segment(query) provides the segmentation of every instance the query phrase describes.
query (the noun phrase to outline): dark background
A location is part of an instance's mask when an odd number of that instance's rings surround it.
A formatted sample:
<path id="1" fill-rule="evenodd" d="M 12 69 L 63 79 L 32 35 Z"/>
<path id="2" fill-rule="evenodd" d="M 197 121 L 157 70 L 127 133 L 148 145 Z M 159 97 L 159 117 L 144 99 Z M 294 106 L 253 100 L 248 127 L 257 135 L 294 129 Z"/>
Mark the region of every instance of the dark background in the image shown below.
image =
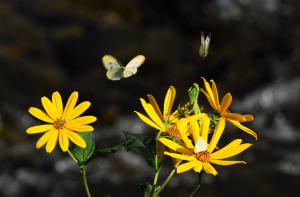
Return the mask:
<path id="1" fill-rule="evenodd" d="M 36 150 L 35 145 L 41 134 L 27 135 L 25 131 L 29 126 L 44 124 L 30 116 L 27 111 L 31 107 L 42 108 L 40 97 L 45 96 L 51 98 L 53 91 L 59 91 L 65 104 L 72 91 L 79 91 L 78 104 L 84 101 L 90 101 L 93 105 L 82 115 L 93 115 L 99 119 L 91 125 L 96 129 L 91 133 L 98 149 L 112 147 L 124 142 L 125 138 L 121 131 L 129 131 L 135 133 L 146 133 L 154 137 L 154 129 L 142 122 L 133 111 L 138 111 L 144 114 L 139 98 L 147 98 L 147 94 L 153 94 L 162 110 L 163 100 L 169 86 L 173 85 L 177 91 L 173 111 L 177 107 L 180 101 L 187 102 L 187 91 L 194 81 L 203 87 L 201 77 L 215 80 L 221 98 L 229 91 L 233 97 L 233 102 L 229 109 L 233 112 L 254 115 L 254 121 L 243 124 L 258 133 L 258 140 L 228 123 L 219 144 L 222 147 L 236 138 L 241 138 L 246 143 L 253 143 L 252 147 L 233 159 L 247 161 L 246 165 L 217 166 L 218 176 L 203 174 L 202 184 L 196 196 L 298 196 L 300 191 L 300 132 L 299 128 L 300 96 L 300 66 L 299 62 L 300 34 L 300 0 L 186 0 L 154 0 L 150 1 L 126 0 L 51 0 L 1 0 L 0 7 L 0 197 L 47 197 L 86 196 L 80 171 L 72 159 L 57 146 L 51 154 L 46 153 L 45 147 Z M 135 153 L 123 150 L 114 154 L 106 155 L 93 161 L 87 168 L 87 179 L 92 196 L 142 196 L 138 184 L 146 182 L 152 183 L 154 173 L 142 156 Z M 106 71 L 102 64 L 102 57 L 107 54 L 113 55 L 125 65 L 135 56 L 141 54 L 147 58 L 135 76 L 118 81 L 111 81 L 106 78 Z M 192 171 L 179 174 L 175 174 L 160 196 L 187 196 L 197 184 L 197 175 Z M 203 60 L 198 54 L 201 31 L 206 35 L 211 32 L 211 42 L 208 56 Z M 158 179 L 158 184 L 162 184 L 172 169 L 171 161 L 168 159 Z M 199 103 L 205 106 L 206 112 L 212 111 L 204 95 L 200 94 Z"/>

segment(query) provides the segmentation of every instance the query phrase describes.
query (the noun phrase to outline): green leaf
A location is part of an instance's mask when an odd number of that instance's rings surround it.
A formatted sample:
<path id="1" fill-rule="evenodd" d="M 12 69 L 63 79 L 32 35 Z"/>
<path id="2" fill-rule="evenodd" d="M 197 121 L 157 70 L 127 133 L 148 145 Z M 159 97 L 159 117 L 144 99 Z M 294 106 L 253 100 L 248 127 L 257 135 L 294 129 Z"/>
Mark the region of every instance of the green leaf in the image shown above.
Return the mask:
<path id="1" fill-rule="evenodd" d="M 92 132 L 75 132 L 79 135 L 81 136 L 86 143 L 86 148 L 83 148 L 75 144 L 73 146 L 71 152 L 78 161 L 82 164 L 84 164 L 90 156 L 91 156 L 95 149 L 95 143 L 93 139 L 92 140 L 90 133 Z"/>
<path id="2" fill-rule="evenodd" d="M 136 139 L 131 139 L 127 141 L 126 142 L 114 147 L 100 150 L 97 150 L 92 157 L 91 157 L 86 161 L 86 165 L 92 160 L 97 157 L 103 154 L 112 153 L 114 153 L 125 148 L 125 146 L 130 146 L 135 140 Z"/>
<path id="3" fill-rule="evenodd" d="M 156 143 L 155 140 L 154 140 L 147 135 L 145 134 L 135 134 L 128 132 L 123 131 L 123 132 L 125 135 L 127 140 L 134 139 L 136 140 L 131 144 L 131 145 L 127 147 L 128 151 L 130 150 L 134 150 L 139 153 L 143 155 L 146 159 L 148 163 L 151 167 L 154 167 L 154 155 Z"/>
<path id="4" fill-rule="evenodd" d="M 146 197 L 150 197 L 152 190 L 152 185 L 146 182 L 147 183 L 144 183 L 140 184 L 140 187 L 143 193 L 143 196 Z M 156 186 L 154 193 L 160 188 L 160 186 Z M 159 197 L 158 195 L 157 197 Z"/>

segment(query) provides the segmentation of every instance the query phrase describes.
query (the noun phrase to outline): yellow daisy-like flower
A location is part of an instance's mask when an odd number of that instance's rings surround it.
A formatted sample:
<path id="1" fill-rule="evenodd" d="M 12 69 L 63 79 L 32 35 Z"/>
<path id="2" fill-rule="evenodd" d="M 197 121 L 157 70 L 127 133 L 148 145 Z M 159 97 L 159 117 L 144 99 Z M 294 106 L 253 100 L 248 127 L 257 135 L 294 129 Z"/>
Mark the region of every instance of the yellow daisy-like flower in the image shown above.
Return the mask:
<path id="1" fill-rule="evenodd" d="M 144 99 L 140 99 L 143 106 L 143 107 L 149 116 L 150 116 L 151 120 L 145 116 L 140 113 L 136 111 L 135 112 L 141 119 L 143 121 L 147 124 L 154 128 L 155 128 L 160 131 L 162 131 L 173 137 L 178 138 L 179 134 L 176 126 L 171 124 L 179 120 L 178 115 L 178 110 L 177 110 L 172 114 L 171 115 L 171 110 L 173 105 L 176 93 L 175 87 L 171 86 L 170 87 L 167 92 L 164 102 L 164 111 L 163 116 L 155 99 L 151 94 L 147 95 L 150 103 L 146 103 Z M 161 160 L 162 159 L 164 151 L 165 151 L 165 147 L 164 145 L 159 143 L 158 147 L 160 155 Z M 174 164 L 176 164 L 178 160 L 173 160 Z M 185 105 L 188 106 L 189 104 Z"/>
<path id="2" fill-rule="evenodd" d="M 193 144 L 189 138 L 185 134 L 181 121 L 179 121 L 176 123 L 182 139 L 185 145 L 185 147 L 165 138 L 159 138 L 160 141 L 171 149 L 182 154 L 166 152 L 164 154 L 168 155 L 174 158 L 189 161 L 177 167 L 177 173 L 185 172 L 193 168 L 195 172 L 199 172 L 203 169 L 210 174 L 216 175 L 218 173 L 210 163 L 221 165 L 230 165 L 240 163 L 246 163 L 243 161 L 234 161 L 222 160 L 236 155 L 240 153 L 251 146 L 251 144 L 241 144 L 242 140 L 238 138 L 223 148 L 215 152 L 213 152 L 225 127 L 225 118 L 221 117 L 219 122 L 217 126 L 209 144 L 207 144 L 209 126 L 200 127 L 196 120 L 191 119 L 191 130 L 195 146 Z"/>
<path id="3" fill-rule="evenodd" d="M 164 103 L 164 112 L 163 116 L 153 96 L 151 95 L 147 95 L 150 103 L 146 103 L 144 99 L 140 99 L 143 106 L 143 107 L 149 116 L 150 116 L 151 120 L 146 117 L 138 112 L 136 110 L 135 112 L 141 119 L 143 121 L 147 124 L 161 131 L 165 131 L 166 129 L 166 125 L 165 127 L 164 123 L 174 121 L 176 117 L 173 116 L 169 118 L 174 101 L 176 93 L 175 87 L 171 86 L 170 87 L 166 95 Z"/>
<path id="4" fill-rule="evenodd" d="M 54 92 L 52 96 L 52 102 L 46 97 L 41 97 L 42 104 L 46 112 L 34 107 L 30 107 L 29 111 L 33 116 L 50 124 L 46 124 L 38 126 L 34 126 L 27 129 L 26 132 L 28 134 L 33 134 L 37 133 L 46 132 L 38 141 L 35 148 L 40 148 L 47 142 L 46 150 L 49 154 L 53 150 L 58 140 L 61 148 L 64 152 L 68 150 L 69 144 L 69 139 L 74 143 L 82 148 L 86 148 L 86 143 L 75 131 L 83 132 L 92 131 L 94 130 L 92 126 L 86 125 L 97 120 L 97 118 L 93 116 L 85 116 L 77 118 L 80 115 L 85 111 L 86 111 L 91 104 L 87 101 L 82 103 L 75 107 L 78 97 L 78 92 L 73 92 L 68 101 L 64 109 L 61 97 L 58 92 Z"/>
<path id="5" fill-rule="evenodd" d="M 200 91 L 203 92 L 210 104 L 212 108 L 213 108 L 223 117 L 229 122 L 248 133 L 255 137 L 257 140 L 257 135 L 255 132 L 248 128 L 240 124 L 240 122 L 246 122 L 254 120 L 252 115 L 243 115 L 235 113 L 231 113 L 227 110 L 230 105 L 232 101 L 232 97 L 230 93 L 227 93 L 223 98 L 221 102 L 221 104 L 219 104 L 219 100 L 217 88 L 213 80 L 211 80 L 212 84 L 212 89 L 210 86 L 208 82 L 203 78 L 204 86 L 206 91 L 204 91 L 201 87 Z"/>

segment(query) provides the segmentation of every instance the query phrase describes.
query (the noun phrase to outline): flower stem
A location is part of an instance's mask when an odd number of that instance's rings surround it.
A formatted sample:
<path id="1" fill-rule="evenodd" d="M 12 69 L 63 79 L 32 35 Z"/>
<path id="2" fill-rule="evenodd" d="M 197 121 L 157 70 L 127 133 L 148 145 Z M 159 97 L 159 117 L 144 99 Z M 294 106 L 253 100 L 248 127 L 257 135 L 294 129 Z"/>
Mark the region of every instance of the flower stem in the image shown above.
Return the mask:
<path id="1" fill-rule="evenodd" d="M 199 188 L 201 183 L 202 174 L 202 170 L 200 173 L 197 173 L 199 178 L 198 184 L 197 185 L 193 192 L 191 193 L 189 197 L 192 197 Z"/>
<path id="2" fill-rule="evenodd" d="M 163 184 L 159 189 L 153 196 L 154 197 L 156 197 L 165 186 L 169 181 L 173 175 L 178 166 L 181 162 L 183 160 L 179 160 L 175 166 L 174 167 L 174 168 L 167 178 Z"/>
<path id="3" fill-rule="evenodd" d="M 78 161 L 69 150 L 69 148 L 67 151 L 70 156 L 76 163 L 76 164 L 80 165 Z"/>
<path id="4" fill-rule="evenodd" d="M 156 171 L 154 178 L 153 185 L 152 184 L 152 189 L 150 197 L 152 197 L 155 191 L 156 186 L 157 182 L 157 178 L 158 178 L 159 171 Z"/>
<path id="5" fill-rule="evenodd" d="M 91 197 L 88 187 L 85 174 L 85 169 L 86 165 L 81 165 L 80 163 L 68 149 L 67 151 L 70 156 L 76 163 L 80 167 L 83 178 L 84 184 L 88 197 Z"/>
<path id="6" fill-rule="evenodd" d="M 154 160 L 155 160 L 154 163 L 155 174 L 153 183 L 152 187 L 152 191 L 151 192 L 150 197 L 152 197 L 155 191 L 156 186 L 157 182 L 158 175 L 162 165 L 162 163 L 160 167 L 158 167 L 158 153 L 159 155 L 158 146 L 158 141 L 160 136 L 162 132 L 161 130 L 157 135 L 156 140 L 156 148 Z"/>
<path id="7" fill-rule="evenodd" d="M 85 166 L 81 168 L 81 172 L 83 177 L 84 184 L 88 197 L 91 197 L 88 187 L 85 174 L 85 167 L 87 166 Z"/>

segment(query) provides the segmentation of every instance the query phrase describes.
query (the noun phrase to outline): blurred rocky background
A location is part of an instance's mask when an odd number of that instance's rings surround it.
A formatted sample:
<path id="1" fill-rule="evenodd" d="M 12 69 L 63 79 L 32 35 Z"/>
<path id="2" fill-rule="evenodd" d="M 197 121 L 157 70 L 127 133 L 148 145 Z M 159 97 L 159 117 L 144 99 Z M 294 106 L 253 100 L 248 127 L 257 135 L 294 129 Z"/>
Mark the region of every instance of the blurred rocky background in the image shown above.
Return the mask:
<path id="1" fill-rule="evenodd" d="M 300 192 L 300 132 L 299 128 L 300 96 L 300 1 L 294 0 L 180 0 L 109 0 L 0 0 L 0 196 L 5 197 L 78 197 L 86 196 L 80 171 L 72 159 L 57 146 L 51 154 L 46 153 L 45 147 L 36 150 L 35 145 L 41 134 L 27 135 L 25 131 L 28 127 L 42 123 L 28 115 L 29 106 L 42 109 L 40 98 L 44 96 L 50 97 L 54 91 L 59 91 L 65 104 L 72 91 L 79 91 L 78 103 L 88 100 L 93 104 L 83 115 L 95 115 L 99 120 L 91 125 L 96 129 L 91 133 L 98 149 L 112 147 L 124 142 L 125 138 L 121 131 L 144 133 L 154 136 L 154 130 L 140 120 L 133 110 L 145 113 L 138 98 L 147 98 L 146 94 L 153 94 L 162 110 L 164 97 L 169 86 L 173 85 L 177 89 L 174 111 L 180 101 L 187 102 L 187 91 L 194 81 L 203 87 L 201 76 L 216 81 L 220 98 L 230 91 L 234 100 L 229 110 L 239 113 L 253 115 L 255 121 L 243 124 L 257 132 L 258 140 L 238 129 L 228 123 L 219 144 L 220 148 L 237 137 L 248 143 L 253 143 L 252 147 L 234 159 L 246 160 L 248 165 L 217 166 L 218 176 L 204 174 L 202 184 L 196 196 L 222 197 L 237 196 L 298 196 Z M 106 155 L 93 161 L 87 168 L 87 179 L 93 197 L 143 196 L 138 185 L 145 182 L 152 183 L 154 173 L 143 157 L 135 153 L 123 150 L 114 154 Z M 105 69 L 102 64 L 102 57 L 108 53 L 126 65 L 134 56 L 141 54 L 147 58 L 135 76 L 118 81 L 107 80 Z M 187 196 L 197 183 L 197 175 L 191 171 L 175 175 L 160 196 Z M 203 60 L 199 55 L 201 30 L 207 35 L 211 31 L 211 42 L 208 56 Z M 169 158 L 159 177 L 158 184 L 162 184 L 173 167 Z M 204 96 L 200 94 L 199 103 L 204 105 L 207 113 L 212 110 Z"/>

